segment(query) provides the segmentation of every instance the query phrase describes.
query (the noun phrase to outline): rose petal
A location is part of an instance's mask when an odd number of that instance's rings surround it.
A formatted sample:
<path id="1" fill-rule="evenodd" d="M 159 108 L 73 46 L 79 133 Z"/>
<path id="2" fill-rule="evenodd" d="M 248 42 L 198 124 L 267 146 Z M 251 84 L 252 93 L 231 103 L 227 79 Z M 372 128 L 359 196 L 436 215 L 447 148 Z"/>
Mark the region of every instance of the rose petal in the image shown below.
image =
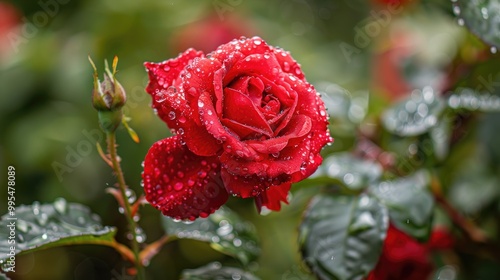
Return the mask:
<path id="1" fill-rule="evenodd" d="M 247 139 L 256 137 L 260 137 L 257 135 L 264 135 L 268 137 L 269 137 L 273 136 L 269 134 L 269 131 L 265 131 L 255 127 L 250 126 L 228 119 L 221 119 L 220 121 L 224 126 L 230 130 L 235 134 L 241 139 Z"/>
<path id="2" fill-rule="evenodd" d="M 263 206 L 270 210 L 277 211 L 281 210 L 281 203 L 282 201 L 288 204 L 287 196 L 289 191 L 291 187 L 291 183 L 286 183 L 276 186 L 272 186 L 268 189 L 262 192 L 257 196 L 255 198 L 255 203 L 259 213 L 261 212 Z"/>
<path id="3" fill-rule="evenodd" d="M 169 114 L 172 110 L 173 112 L 172 105 L 176 103 L 165 101 L 165 96 L 169 87 L 174 86 L 175 91 L 179 90 L 178 86 L 178 82 L 176 82 L 185 66 L 193 59 L 197 57 L 203 57 L 203 53 L 192 49 L 188 49 L 176 58 L 157 63 L 148 62 L 144 63 L 149 76 L 149 82 L 145 90 L 152 96 L 152 107 L 157 110 L 159 117 L 168 124 L 170 128 L 176 129 L 176 125 L 170 118 Z"/>
<path id="4" fill-rule="evenodd" d="M 239 139 L 237 135 L 231 133 L 225 129 L 218 117 L 214 114 L 209 114 L 209 111 L 215 111 L 214 107 L 213 102 L 209 94 L 206 92 L 200 95 L 199 100 L 198 106 L 201 107 L 200 113 L 203 112 L 200 116 L 203 123 L 210 134 L 221 143 L 223 143 L 225 151 L 238 156 L 244 158 L 248 160 L 254 160 L 258 156 L 256 152 L 250 147 Z"/>
<path id="5" fill-rule="evenodd" d="M 311 120 L 308 116 L 300 115 L 296 115 L 292 117 L 289 126 L 282 131 L 283 135 L 281 136 L 265 140 L 249 140 L 245 142 L 255 150 L 261 153 L 270 154 L 280 152 L 283 148 L 287 146 L 289 140 L 293 138 L 299 138 L 304 136 L 311 131 Z"/>
<path id="6" fill-rule="evenodd" d="M 256 107 L 260 107 L 263 93 L 264 89 L 264 84 L 260 78 L 249 76 L 241 76 L 241 77 L 233 81 L 228 87 L 235 90 L 240 92 L 246 94 L 255 105 Z"/>
<path id="7" fill-rule="evenodd" d="M 239 40 L 235 39 L 226 44 L 220 46 L 213 52 L 211 54 L 212 57 L 220 61 L 226 60 L 231 54 L 240 53 L 244 57 L 253 54 L 258 54 L 271 53 L 272 49 L 265 41 L 258 37 L 248 38 L 241 37 Z"/>
<path id="8" fill-rule="evenodd" d="M 272 178 L 268 178 L 263 176 L 251 175 L 246 176 L 242 175 L 231 174 L 223 167 L 221 170 L 221 176 L 227 191 L 230 194 L 239 196 L 243 198 L 254 197 L 258 195 L 267 189 L 275 185 L 280 185 L 285 183 L 289 181 L 289 177 L 285 176 L 281 176 Z M 244 167 L 240 173 L 245 173 Z"/>
<path id="9" fill-rule="evenodd" d="M 220 164 L 217 157 L 201 157 L 194 154 L 187 149 L 185 145 L 181 145 L 179 136 L 175 136 L 157 142 L 151 147 L 144 161 L 144 171 L 143 175 L 144 187 L 146 198 L 151 204 L 163 212 L 164 215 L 179 219 L 194 219 L 200 216 L 206 217 L 217 209 L 226 202 L 228 195 L 222 183 L 220 175 Z"/>
<path id="10" fill-rule="evenodd" d="M 311 153 L 319 153 L 323 146 L 324 146 L 328 143 L 333 142 L 333 140 L 328 129 L 328 115 L 325 109 L 324 103 L 316 92 L 313 86 L 307 83 L 298 82 L 290 84 L 292 88 L 298 95 L 298 102 L 296 110 L 296 113 L 306 115 L 310 117 L 312 121 L 311 136 Z"/>
<path id="11" fill-rule="evenodd" d="M 298 63 L 291 57 L 290 52 L 284 50 L 280 48 L 277 48 L 271 47 L 276 58 L 283 72 L 294 75 L 296 77 L 301 80 L 305 82 L 305 77 L 301 69 L 301 67 L 299 63 Z"/>
<path id="12" fill-rule="evenodd" d="M 265 135 L 272 136 L 273 132 L 270 127 L 265 118 L 260 111 L 252 101 L 249 96 L 231 88 L 225 88 L 224 93 L 225 101 L 224 99 L 223 117 L 230 120 L 237 122 L 250 127 L 254 127 L 265 132 Z M 242 113 L 242 109 L 246 110 Z M 241 139 L 245 138 L 240 136 Z"/>
<path id="13" fill-rule="evenodd" d="M 228 72 L 224 78 L 224 84 L 228 84 L 232 82 L 236 77 L 241 76 L 247 76 L 264 77 L 270 80 L 274 80 L 277 79 L 281 72 L 280 67 L 277 61 L 273 55 L 266 52 L 267 53 L 256 53 L 250 54 L 243 59 L 237 60 L 231 68 L 227 68 Z"/>

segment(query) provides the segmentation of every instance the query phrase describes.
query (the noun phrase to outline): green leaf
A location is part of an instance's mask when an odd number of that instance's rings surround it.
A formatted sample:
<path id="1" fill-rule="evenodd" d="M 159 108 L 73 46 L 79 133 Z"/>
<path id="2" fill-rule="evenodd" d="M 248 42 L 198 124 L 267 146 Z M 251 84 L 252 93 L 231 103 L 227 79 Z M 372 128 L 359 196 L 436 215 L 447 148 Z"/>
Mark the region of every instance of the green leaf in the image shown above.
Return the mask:
<path id="1" fill-rule="evenodd" d="M 360 279 L 373 269 L 377 262 L 381 252 L 383 243 L 385 239 L 388 226 L 388 210 L 375 199 L 364 194 L 359 196 L 344 196 L 336 194 L 320 194 L 314 197 L 299 228 L 299 241 L 304 258 L 311 269 L 320 279 Z"/>
<path id="2" fill-rule="evenodd" d="M 473 1 L 469 0 L 455 0 L 453 7 L 454 14 L 459 18 L 458 21 L 461 25 L 465 24 L 471 32 L 490 45 L 496 47 L 500 47 L 500 38 L 499 34 L 500 18 L 497 16 L 499 12 L 499 6 L 500 4 L 498 0 L 477 0 Z"/>
<path id="3" fill-rule="evenodd" d="M 259 278 L 252 274 L 239 268 L 231 267 L 223 267 L 219 262 L 214 262 L 202 267 L 195 269 L 187 269 L 182 272 L 181 280 L 232 280 L 236 279 L 241 280 L 259 280 Z"/>
<path id="4" fill-rule="evenodd" d="M 451 203 L 461 211 L 467 214 L 475 214 L 484 208 L 489 206 L 495 202 L 500 196 L 500 192 L 498 176 L 494 171 L 490 169 L 489 162 L 486 160 L 487 156 L 486 152 L 482 150 L 478 150 L 473 154 L 468 157 L 467 161 L 463 162 L 458 168 L 457 173 L 459 175 L 452 179 L 451 186 L 448 197 Z"/>
<path id="5" fill-rule="evenodd" d="M 226 207 L 222 207 L 207 218 L 200 218 L 192 222 L 181 221 L 177 221 L 165 216 L 162 217 L 162 224 L 168 235 L 172 235 L 182 239 L 191 239 L 201 241 L 208 242 L 212 248 L 222 253 L 236 258 L 245 265 L 257 258 L 260 253 L 260 249 L 256 232 L 254 227 L 251 223 L 243 221 L 237 214 Z"/>
<path id="6" fill-rule="evenodd" d="M 382 174 L 382 168 L 378 163 L 357 158 L 350 153 L 335 153 L 327 158 L 314 176 L 319 176 L 324 175 L 334 179 L 332 182 L 337 182 L 342 185 L 351 190 L 357 191 L 366 188 L 371 183 L 380 178 Z"/>
<path id="7" fill-rule="evenodd" d="M 382 116 L 382 123 L 387 130 L 392 133 L 403 137 L 420 135 L 425 133 L 437 125 L 441 114 L 445 107 L 445 102 L 433 89 L 429 87 L 426 87 L 421 90 L 415 90 L 408 99 L 398 104 L 394 107 L 386 111 Z"/>
<path id="8" fill-rule="evenodd" d="M 488 93 L 479 93 L 469 88 L 463 88 L 452 94 L 448 98 L 447 102 L 449 107 L 456 110 L 459 109 L 463 109 L 471 111 L 492 112 L 500 112 L 500 97 L 496 95 L 491 95 Z"/>
<path id="9" fill-rule="evenodd" d="M 23 205 L 17 208 L 14 215 L 4 214 L 0 222 L 0 259 L 4 259 L 8 258 L 11 252 L 10 247 L 15 247 L 15 254 L 23 253 L 45 249 L 53 247 L 78 244 L 96 244 L 114 242 L 114 236 L 116 232 L 114 228 L 101 225 L 99 217 L 91 212 L 88 208 L 80 204 L 72 203 L 67 203 L 64 199 L 60 198 L 51 204 L 41 204 L 36 202 L 31 205 Z"/>
<path id="10" fill-rule="evenodd" d="M 388 207 L 391 222 L 398 228 L 408 234 L 419 240 L 427 240 L 431 228 L 434 205 L 434 200 L 427 188 L 430 179 L 428 173 L 424 171 L 420 171 L 409 176 L 390 181 L 385 181 L 375 184 L 370 187 L 369 192 L 377 198 L 383 204 Z"/>
<path id="11" fill-rule="evenodd" d="M 10 280 L 10 278 L 9 278 L 4 274 L 1 272 L 0 273 L 0 280 Z"/>

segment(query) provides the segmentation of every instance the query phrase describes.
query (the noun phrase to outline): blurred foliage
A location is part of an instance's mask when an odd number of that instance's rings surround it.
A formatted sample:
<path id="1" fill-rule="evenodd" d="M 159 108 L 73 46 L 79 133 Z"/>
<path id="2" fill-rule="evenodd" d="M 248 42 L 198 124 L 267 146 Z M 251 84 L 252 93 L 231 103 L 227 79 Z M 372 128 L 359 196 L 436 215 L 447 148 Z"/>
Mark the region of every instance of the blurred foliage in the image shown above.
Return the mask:
<path id="1" fill-rule="evenodd" d="M 254 224 L 261 247 L 260 257 L 241 272 L 235 260 L 199 241 L 177 240 L 167 244 L 147 267 L 148 279 L 179 279 L 184 269 L 205 268 L 184 271 L 184 279 L 203 279 L 200 274 L 217 273 L 213 268 L 228 264 L 227 273 L 248 273 L 247 279 L 312 279 L 301 259 L 297 230 L 308 201 L 320 191 L 312 185 L 328 185 L 325 192 L 315 198 L 311 207 L 330 212 L 329 204 L 339 211 L 345 211 L 329 192 L 339 191 L 333 185 L 355 181 L 354 193 L 371 185 L 373 194 L 376 188 L 399 187 L 399 181 L 389 186 L 381 184 L 427 167 L 441 182 L 441 191 L 460 212 L 479 226 L 497 244 L 500 227 L 500 129 L 500 114 L 492 112 L 500 94 L 500 66 L 496 49 L 486 45 L 460 25 L 469 25 L 474 33 L 495 44 L 500 39 L 482 29 L 496 22 L 489 20 L 485 26 L 477 16 L 485 17 L 481 10 L 467 13 L 461 18 L 466 0 L 453 6 L 449 0 L 422 0 L 394 9 L 366 0 L 197 1 L 69 0 L 1 1 L 0 10 L 8 5 L 14 8 L 12 29 L 0 28 L 0 167 L 5 171 L 10 164 L 16 167 L 16 204 L 49 203 L 59 197 L 86 205 L 102 218 L 102 224 L 117 226 L 117 240 L 126 242 L 124 220 L 113 197 L 103 191 L 116 180 L 98 154 L 95 143 L 105 138 L 98 129 L 97 116 L 91 105 L 92 70 L 86 56 L 91 55 L 100 70 L 104 60 L 120 56 L 120 70 L 117 75 L 127 92 L 128 98 L 124 111 L 142 141 L 134 144 L 123 127 L 118 130 L 119 151 L 127 182 L 136 193 L 141 193 L 141 162 L 152 143 L 169 135 L 169 131 L 149 107 L 150 100 L 144 90 L 148 77 L 142 65 L 144 61 L 161 61 L 175 56 L 187 46 L 203 49 L 226 42 L 227 38 L 258 35 L 270 44 L 288 49 L 301 64 L 307 78 L 322 94 L 331 116 L 331 132 L 336 142 L 323 150 L 325 155 L 331 154 L 314 179 L 294 187 L 290 204 L 277 213 L 261 217 L 250 200 L 230 200 L 228 204 L 241 218 Z M 125 275 L 126 266 L 118 253 L 108 247 L 94 246 L 71 246 L 30 253 L 18 257 L 18 272 L 8 276 L 14 279 L 119 279 Z M 456 279 L 497 279 L 500 271 L 494 259 L 474 253 L 475 247 L 465 242 L 443 257 L 435 275 L 451 270 Z M 164 235 L 159 212 L 148 205 L 141 208 L 141 223 L 147 243 Z M 403 217 L 412 216 L 412 193 L 409 189 L 401 199 L 387 198 L 387 207 L 400 210 L 390 213 L 404 228 Z M 301 228 L 302 251 L 314 250 L 315 235 L 305 234 L 304 222 L 319 226 L 308 211 Z M 364 199 L 377 206 L 377 215 L 388 216 L 380 202 L 363 194 L 359 197 L 348 196 L 343 203 L 358 204 Z M 370 159 L 370 163 L 336 159 L 337 152 L 348 152 Z M 433 224 L 451 227 L 451 219 L 437 209 Z M 334 165 L 351 166 L 363 175 L 346 172 L 331 174 Z M 358 239 L 357 232 L 343 228 L 337 235 Z M 344 271 L 322 269 L 322 274 L 351 275 Z M 328 225 L 320 230 L 335 230 L 339 223 L 321 220 Z M 313 270 L 328 259 L 320 259 L 312 265 Z M 0 200 L 6 202 L 7 192 L 1 191 Z M 381 176 L 376 161 L 387 171 Z M 422 203 L 428 205 L 428 194 L 423 194 Z M 381 229 L 370 224 L 379 237 Z M 382 183 L 373 186 L 374 179 L 383 179 Z M 334 250 L 351 250 L 345 245 Z M 341 221 L 353 227 L 353 221 Z M 485 5 L 497 1 L 481 1 Z"/>

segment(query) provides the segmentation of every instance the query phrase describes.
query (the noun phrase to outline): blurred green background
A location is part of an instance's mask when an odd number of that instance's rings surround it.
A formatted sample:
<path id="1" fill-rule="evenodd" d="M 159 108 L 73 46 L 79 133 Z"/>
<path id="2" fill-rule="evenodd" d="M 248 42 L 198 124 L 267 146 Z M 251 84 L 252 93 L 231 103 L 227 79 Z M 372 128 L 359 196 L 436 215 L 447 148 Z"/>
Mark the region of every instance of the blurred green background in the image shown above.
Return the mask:
<path id="1" fill-rule="evenodd" d="M 283 47 L 301 64 L 308 80 L 323 92 L 329 111 L 334 117 L 345 111 L 350 122 L 332 123 L 335 151 L 352 149 L 354 139 L 354 124 L 377 113 L 419 85 L 445 85 L 444 71 L 462 51 L 465 62 L 475 49 L 485 48 L 456 23 L 449 1 L 418 1 L 378 19 L 379 11 L 389 11 L 373 1 L 351 0 L 284 0 L 270 1 L 224 0 L 201 1 L 159 0 L 42 0 L 38 1 L 1 1 L 0 38 L 0 164 L 2 171 L 9 165 L 16 166 L 16 204 L 30 204 L 34 201 L 51 202 L 60 197 L 87 205 L 102 218 L 103 224 L 119 226 L 118 239 L 124 242 L 125 219 L 117 212 L 117 202 L 103 190 L 115 181 L 108 167 L 97 154 L 95 141 L 104 136 L 98 130 L 96 111 L 91 107 L 92 70 L 86 56 L 91 56 L 102 74 L 105 59 L 111 60 L 115 54 L 119 57 L 118 78 L 127 91 L 128 97 L 125 114 L 132 118 L 130 124 L 142 138 L 139 144 L 134 143 L 122 127 L 118 133 L 119 152 L 128 183 L 139 195 L 142 191 L 140 185 L 141 162 L 152 143 L 171 134 L 149 107 L 150 97 L 143 91 L 148 79 L 143 66 L 144 61 L 160 61 L 174 57 L 188 46 L 208 51 L 236 37 L 259 35 L 271 45 Z M 311 279 L 301 263 L 296 238 L 301 214 L 314 189 L 295 191 L 291 204 L 279 212 L 262 217 L 257 214 L 252 200 L 230 199 L 229 206 L 255 224 L 263 246 L 262 257 L 251 267 L 263 279 Z M 48 250 L 19 257 L 15 279 L 119 279 L 125 264 L 112 249 L 95 246 L 76 246 Z M 190 241 L 178 241 L 168 244 L 147 268 L 148 279 L 177 279 L 181 269 L 198 267 L 210 261 L 232 261 L 201 243 Z M 152 242 L 162 235 L 158 211 L 145 205 L 141 210 L 141 224 L 147 235 L 147 242 Z M 329 95 L 329 91 L 344 92 L 356 101 L 349 111 Z M 406 63 L 407 74 L 395 70 L 394 62 Z M 474 50 L 464 51 L 464 40 Z M 371 22 L 378 23 L 370 30 L 364 28 Z M 0 200 L 6 202 L 6 193 L 1 191 Z M 1 214 L 6 212 L 2 202 Z"/>

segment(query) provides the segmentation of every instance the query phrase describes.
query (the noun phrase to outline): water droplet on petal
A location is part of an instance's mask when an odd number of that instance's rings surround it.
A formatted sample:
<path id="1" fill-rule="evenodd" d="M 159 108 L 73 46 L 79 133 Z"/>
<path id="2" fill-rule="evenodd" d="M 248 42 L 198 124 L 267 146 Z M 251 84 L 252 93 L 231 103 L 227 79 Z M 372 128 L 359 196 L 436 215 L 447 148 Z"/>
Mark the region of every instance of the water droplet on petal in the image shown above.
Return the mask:
<path id="1" fill-rule="evenodd" d="M 174 111 L 170 111 L 168 115 L 168 116 L 170 120 L 174 120 L 176 117 L 176 113 Z"/>
<path id="2" fill-rule="evenodd" d="M 183 184 L 182 182 L 178 182 L 174 185 L 174 189 L 177 191 L 179 191 L 183 189 Z"/>
<path id="3" fill-rule="evenodd" d="M 283 64 L 283 70 L 287 72 L 290 71 L 290 65 L 289 63 L 285 61 Z"/>

